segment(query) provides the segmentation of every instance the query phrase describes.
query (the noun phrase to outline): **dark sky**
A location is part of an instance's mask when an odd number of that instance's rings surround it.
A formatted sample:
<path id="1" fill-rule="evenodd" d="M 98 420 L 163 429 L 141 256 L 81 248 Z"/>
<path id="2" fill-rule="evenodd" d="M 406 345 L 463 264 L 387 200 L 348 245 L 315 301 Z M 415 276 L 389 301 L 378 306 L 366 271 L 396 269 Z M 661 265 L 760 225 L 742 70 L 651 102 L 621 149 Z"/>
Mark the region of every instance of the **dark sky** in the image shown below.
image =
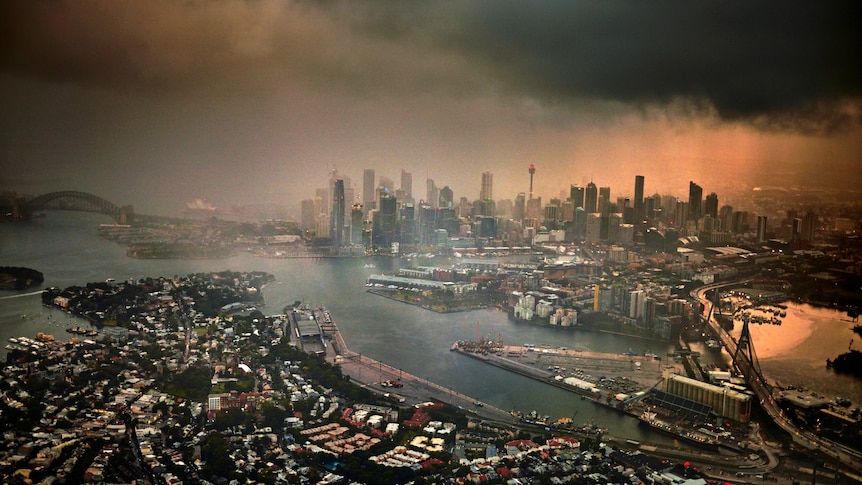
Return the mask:
<path id="1" fill-rule="evenodd" d="M 334 168 L 360 185 L 362 168 L 370 167 L 398 182 L 401 168 L 413 173 L 414 193 L 423 197 L 426 177 L 453 188 L 456 196 L 478 197 L 482 171 L 494 172 L 494 198 L 509 198 L 528 189 L 527 165 L 536 164 L 536 194 L 553 197 L 574 182 L 612 186 L 612 196 L 632 194 L 634 174 L 646 175 L 646 192 L 685 194 L 689 180 L 696 180 L 708 192 L 722 190 L 734 176 L 744 186 L 791 184 L 859 186 L 862 181 L 862 75 L 859 2 L 473 1 L 167 1 L 0 1 L 0 188 L 36 195 L 55 190 L 83 190 L 151 213 L 175 213 L 198 198 L 219 206 L 261 202 L 290 203 L 313 196 Z"/>

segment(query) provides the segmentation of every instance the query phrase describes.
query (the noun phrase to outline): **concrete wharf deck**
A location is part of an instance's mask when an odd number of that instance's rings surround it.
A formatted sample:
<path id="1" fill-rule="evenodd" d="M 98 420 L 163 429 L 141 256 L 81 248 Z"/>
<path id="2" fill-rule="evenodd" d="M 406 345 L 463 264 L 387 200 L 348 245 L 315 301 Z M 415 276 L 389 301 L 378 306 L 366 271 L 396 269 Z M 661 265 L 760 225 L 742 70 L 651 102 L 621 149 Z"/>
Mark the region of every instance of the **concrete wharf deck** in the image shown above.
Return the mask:
<path id="1" fill-rule="evenodd" d="M 323 330 L 327 342 L 325 358 L 340 367 L 343 374 L 348 376 L 358 384 L 382 394 L 388 395 L 393 401 L 403 405 L 413 405 L 430 401 L 439 401 L 458 407 L 476 416 L 497 421 L 511 422 L 514 418 L 509 412 L 481 402 L 477 399 L 432 382 L 428 377 L 422 377 L 406 372 L 349 349 L 335 322 L 329 322 Z M 393 382 L 397 383 L 397 386 L 386 385 Z"/>

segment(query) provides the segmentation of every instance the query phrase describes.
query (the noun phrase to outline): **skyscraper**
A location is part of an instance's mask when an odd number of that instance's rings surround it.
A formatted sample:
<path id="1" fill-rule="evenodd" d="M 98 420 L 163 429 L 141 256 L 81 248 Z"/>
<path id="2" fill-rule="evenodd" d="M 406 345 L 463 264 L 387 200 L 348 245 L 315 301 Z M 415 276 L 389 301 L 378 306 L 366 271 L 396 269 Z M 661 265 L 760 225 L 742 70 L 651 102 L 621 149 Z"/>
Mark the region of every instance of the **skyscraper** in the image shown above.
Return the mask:
<path id="1" fill-rule="evenodd" d="M 757 219 L 756 240 L 758 243 L 762 243 L 766 241 L 767 225 L 767 216 L 758 216 Z"/>
<path id="2" fill-rule="evenodd" d="M 610 187 L 599 187 L 599 194 L 598 198 L 597 207 L 598 212 L 605 216 L 610 215 Z"/>
<path id="3" fill-rule="evenodd" d="M 597 212 L 597 201 L 598 197 L 597 186 L 592 182 L 587 184 L 585 191 L 585 201 L 584 206 L 585 210 L 588 214 Z"/>
<path id="4" fill-rule="evenodd" d="M 306 199 L 301 201 L 301 229 L 304 230 L 312 229 L 315 225 L 316 219 L 316 214 L 314 200 L 312 199 Z"/>
<path id="5" fill-rule="evenodd" d="M 702 187 L 690 180 L 689 192 L 688 211 L 688 216 L 687 220 L 691 220 L 698 221 L 702 215 L 703 192 Z"/>
<path id="6" fill-rule="evenodd" d="M 513 211 L 512 218 L 517 221 L 523 220 L 525 216 L 526 204 L 526 195 L 523 193 L 518 193 L 515 200 L 513 207 Z"/>
<path id="7" fill-rule="evenodd" d="M 341 179 L 335 179 L 333 187 L 332 213 L 330 217 L 330 222 L 331 226 L 330 235 L 333 246 L 341 246 L 345 242 L 344 238 L 345 216 L 345 208 L 344 181 Z"/>
<path id="8" fill-rule="evenodd" d="M 376 182 L 374 169 L 365 169 L 363 173 L 363 192 L 362 194 L 363 208 L 367 216 L 367 212 L 376 208 Z"/>
<path id="9" fill-rule="evenodd" d="M 376 214 L 374 221 L 374 246 L 379 248 L 388 249 L 392 248 L 392 243 L 397 242 L 398 229 L 397 225 L 398 221 L 397 214 L 397 199 L 391 195 L 386 191 L 381 191 L 379 202 L 380 211 Z"/>
<path id="10" fill-rule="evenodd" d="M 405 192 L 406 197 L 405 201 L 413 201 L 412 192 L 412 174 L 402 169 L 401 174 L 401 184 L 400 189 Z"/>
<path id="11" fill-rule="evenodd" d="M 362 244 L 363 240 L 363 232 L 364 228 L 362 204 L 353 204 L 351 212 L 350 237 L 350 244 Z"/>
<path id="12" fill-rule="evenodd" d="M 426 179 L 426 197 L 425 202 L 434 208 L 438 207 L 439 191 L 433 179 Z"/>
<path id="13" fill-rule="evenodd" d="M 385 176 L 381 175 L 379 178 L 379 187 L 377 188 L 382 188 L 386 189 L 387 193 L 391 194 L 395 194 L 395 185 L 393 180 Z"/>
<path id="14" fill-rule="evenodd" d="M 330 194 L 330 190 L 327 188 L 317 188 L 315 191 L 315 199 L 318 204 L 317 210 L 318 216 L 321 214 L 328 216 L 330 211 L 330 205 L 331 201 Z M 319 234 L 320 237 L 324 237 L 327 235 L 325 234 Z"/>
<path id="15" fill-rule="evenodd" d="M 817 223 L 817 216 L 814 212 L 808 211 L 802 220 L 801 233 L 801 240 L 806 241 L 810 243 L 814 240 Z"/>
<path id="16" fill-rule="evenodd" d="M 585 239 L 587 243 L 594 244 L 599 244 L 601 241 L 600 237 L 601 235 L 601 227 L 602 217 L 597 213 L 587 213 L 586 216 Z"/>
<path id="17" fill-rule="evenodd" d="M 575 185 L 571 185 L 570 190 L 570 197 L 574 203 L 574 208 L 584 207 L 585 193 L 585 188 Z"/>
<path id="18" fill-rule="evenodd" d="M 703 215 L 708 215 L 717 220 L 718 216 L 719 203 L 717 194 L 713 192 L 706 196 L 703 208 Z"/>
<path id="19" fill-rule="evenodd" d="M 634 199 L 633 203 L 634 205 L 635 217 L 638 222 L 642 221 L 646 216 L 644 209 L 644 176 L 640 175 L 635 176 Z"/>
<path id="20" fill-rule="evenodd" d="M 444 186 L 443 188 L 439 190 L 439 202 L 437 207 L 441 207 L 448 208 L 453 207 L 454 201 L 454 197 L 452 189 L 448 186 Z"/>
<path id="21" fill-rule="evenodd" d="M 490 171 L 482 173 L 482 177 L 480 193 L 480 200 L 485 201 L 489 200 L 493 200 L 493 175 Z"/>

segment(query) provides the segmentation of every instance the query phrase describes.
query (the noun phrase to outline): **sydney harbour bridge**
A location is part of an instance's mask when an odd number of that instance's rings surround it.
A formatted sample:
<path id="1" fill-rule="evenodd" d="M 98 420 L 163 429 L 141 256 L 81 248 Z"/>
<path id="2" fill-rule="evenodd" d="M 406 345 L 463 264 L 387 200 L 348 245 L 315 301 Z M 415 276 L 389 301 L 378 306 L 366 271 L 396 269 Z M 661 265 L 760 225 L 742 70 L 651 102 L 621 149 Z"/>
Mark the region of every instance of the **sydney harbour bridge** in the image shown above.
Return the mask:
<path id="1" fill-rule="evenodd" d="M 20 197 L 13 197 L 2 201 L 3 216 L 16 220 L 29 220 L 37 213 L 44 210 L 64 210 L 90 212 L 106 214 L 119 224 L 131 224 L 134 218 L 134 212 L 131 205 L 119 206 L 103 198 L 89 193 L 78 191 L 61 191 L 49 193 L 32 198 Z"/>

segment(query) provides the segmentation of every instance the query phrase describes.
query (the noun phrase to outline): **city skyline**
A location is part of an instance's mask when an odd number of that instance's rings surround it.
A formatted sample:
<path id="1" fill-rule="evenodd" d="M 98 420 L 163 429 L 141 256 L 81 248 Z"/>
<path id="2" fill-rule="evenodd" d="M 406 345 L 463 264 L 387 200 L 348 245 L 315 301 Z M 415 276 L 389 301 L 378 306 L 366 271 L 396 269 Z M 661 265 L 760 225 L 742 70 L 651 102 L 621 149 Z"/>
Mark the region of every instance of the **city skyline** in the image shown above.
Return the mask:
<path id="1" fill-rule="evenodd" d="M 535 163 L 534 194 L 547 200 L 572 185 L 610 187 L 615 195 L 633 195 L 633 177 L 645 176 L 644 197 L 654 193 L 682 195 L 689 180 L 721 195 L 760 186 L 832 188 L 858 194 L 862 140 L 860 109 L 859 34 L 852 22 L 859 7 L 851 3 L 781 5 L 781 9 L 746 4 L 649 6 L 633 2 L 620 9 L 601 4 L 439 3 L 408 3 L 383 11 L 373 1 L 329 4 L 270 2 L 177 3 L 169 2 L 7 3 L 2 5 L 4 55 L 0 60 L 0 174 L 0 190 L 36 195 L 64 189 L 91 192 L 144 213 L 175 214 L 199 200 L 217 207 L 265 203 L 297 206 L 325 184 L 333 168 L 352 177 L 354 188 L 366 167 L 397 181 L 402 170 L 411 174 L 416 187 L 429 178 L 471 200 L 478 197 L 482 172 L 494 173 L 494 199 L 511 199 L 530 190 L 527 167 Z"/>

